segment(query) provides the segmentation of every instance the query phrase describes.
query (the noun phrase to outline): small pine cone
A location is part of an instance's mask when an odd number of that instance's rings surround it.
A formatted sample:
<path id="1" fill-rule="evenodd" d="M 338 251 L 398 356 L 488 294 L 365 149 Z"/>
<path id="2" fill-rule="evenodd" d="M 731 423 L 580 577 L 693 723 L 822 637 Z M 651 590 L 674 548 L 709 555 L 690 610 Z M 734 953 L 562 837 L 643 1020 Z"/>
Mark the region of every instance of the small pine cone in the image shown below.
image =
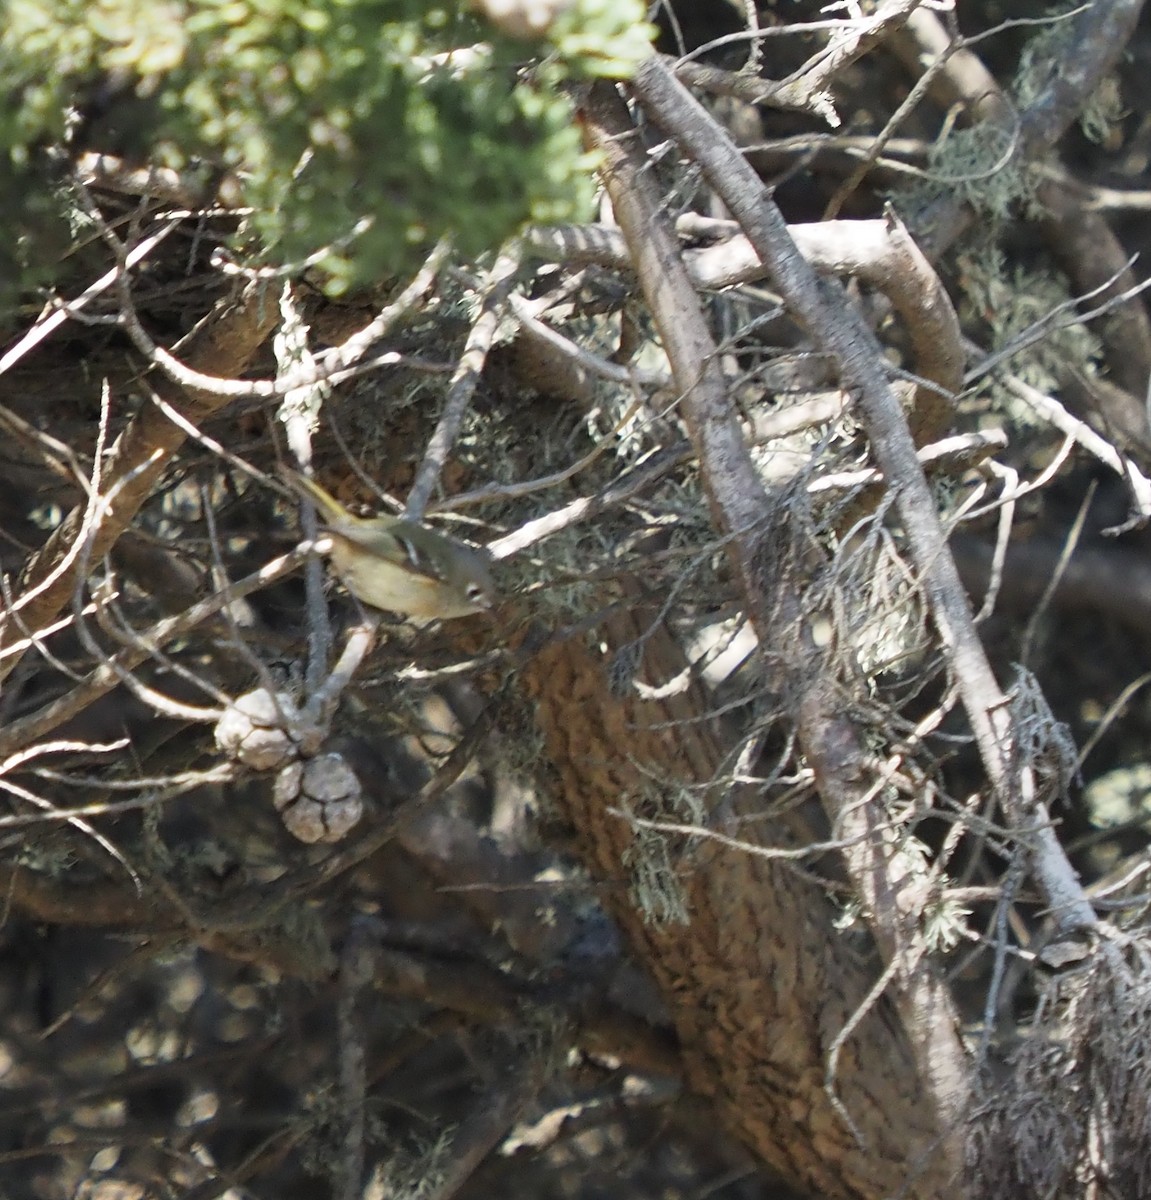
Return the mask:
<path id="1" fill-rule="evenodd" d="M 254 770 L 270 770 L 283 767 L 298 757 L 298 746 L 293 734 L 300 721 L 299 711 L 291 696 L 283 691 L 273 695 L 263 688 L 258 688 L 238 698 L 227 710 L 216 725 L 215 738 L 218 747 L 227 755 Z"/>
<path id="2" fill-rule="evenodd" d="M 295 762 L 284 767 L 278 775 L 273 788 L 273 801 L 287 829 L 298 839 L 307 843 L 341 841 L 363 816 L 362 789 L 358 778 L 341 754 L 332 752 L 319 755 L 305 763 Z"/>

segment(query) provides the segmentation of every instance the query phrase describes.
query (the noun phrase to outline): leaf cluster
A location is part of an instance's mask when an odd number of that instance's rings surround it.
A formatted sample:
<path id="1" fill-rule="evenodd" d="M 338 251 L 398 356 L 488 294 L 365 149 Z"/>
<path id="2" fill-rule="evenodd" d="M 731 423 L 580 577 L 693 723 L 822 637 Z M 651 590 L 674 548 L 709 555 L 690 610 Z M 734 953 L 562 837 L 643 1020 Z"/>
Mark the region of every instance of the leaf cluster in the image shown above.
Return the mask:
<path id="1" fill-rule="evenodd" d="M 554 21 L 547 62 L 527 70 L 524 43 L 506 36 L 457 4 L 406 0 L 108 0 L 95 5 L 69 0 L 51 6 L 15 0 L 0 42 L 0 83 L 8 99 L 0 118 L 0 145 L 10 164 L 5 208 L 18 201 L 26 238 L 40 233 L 45 207 L 45 149 L 65 143 L 181 168 L 200 160 L 237 177 L 264 250 L 278 261 L 301 259 L 326 246 L 335 288 L 404 268 L 426 244 L 448 233 L 468 256 L 495 245 L 527 221 L 558 221 L 586 211 L 591 192 L 590 171 L 564 85 L 582 77 L 626 74 L 650 47 L 637 0 L 612 5 L 586 0 Z"/>

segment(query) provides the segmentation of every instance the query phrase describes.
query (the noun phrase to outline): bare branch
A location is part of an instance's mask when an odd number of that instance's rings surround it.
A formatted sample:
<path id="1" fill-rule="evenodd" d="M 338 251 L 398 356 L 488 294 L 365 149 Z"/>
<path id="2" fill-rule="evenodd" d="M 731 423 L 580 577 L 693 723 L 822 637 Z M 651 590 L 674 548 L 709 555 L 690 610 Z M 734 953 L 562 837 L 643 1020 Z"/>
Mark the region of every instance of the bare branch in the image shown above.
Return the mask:
<path id="1" fill-rule="evenodd" d="M 858 406 L 877 460 L 894 487 L 895 502 L 955 671 L 985 767 L 999 801 L 1019 829 L 1033 828 L 1032 863 L 1057 924 L 1070 929 L 1095 925 L 1095 916 L 1042 808 L 1034 815 L 1030 808 L 1036 796 L 1026 769 L 1017 779 L 1012 749 L 1013 737 L 1006 699 L 995 679 L 978 636 L 899 403 L 884 378 L 882 354 L 871 333 L 845 301 L 820 282 L 795 245 L 773 200 L 724 133 L 654 58 L 639 69 L 635 84 L 644 103 L 689 151 L 736 216 L 791 307 L 818 341 L 837 356 L 844 385 L 858 395 Z"/>
<path id="2" fill-rule="evenodd" d="M 426 448 L 424 458 L 407 499 L 405 516 L 418 521 L 423 516 L 447 458 L 457 437 L 505 311 L 515 276 L 520 264 L 521 252 L 518 242 L 512 242 L 500 252 L 484 284 L 480 311 L 474 320 L 451 382 L 436 429 Z"/>
<path id="3" fill-rule="evenodd" d="M 680 404 L 703 469 L 709 498 L 721 528 L 730 532 L 728 550 L 762 641 L 773 642 L 757 564 L 756 541 L 771 508 L 733 416 L 716 348 L 638 149 L 626 111 L 607 89 L 600 89 L 589 107 L 597 146 L 605 154 L 604 179 L 683 398 Z M 829 716 L 835 703 L 803 662 L 803 647 L 796 643 L 788 666 L 799 698 L 800 726 L 827 805 L 836 818 L 851 811 L 856 818 L 838 828 L 854 849 L 846 854 L 886 961 L 898 963 L 896 1002 L 917 1053 L 916 1068 L 926 1083 L 943 1149 L 931 1174 L 938 1185 L 958 1169 L 959 1147 L 955 1137 L 966 1083 L 965 1059 L 954 1016 L 938 974 L 920 966 L 921 948 L 915 933 L 917 900 L 906 892 L 910 881 L 893 871 L 892 850 L 876 827 L 873 806 L 861 802 L 860 765 L 865 758 L 847 721 Z M 691 103 L 695 120 L 704 114 L 654 58 L 639 70 L 635 84 L 646 105 L 681 137 L 683 132 L 666 108 Z M 722 140 L 731 157 L 744 164 L 719 128 L 705 121 L 708 139 Z M 786 606 L 800 605 L 786 578 L 775 582 Z M 690 138 L 690 151 L 711 175 L 713 164 Z M 837 759 L 833 773 L 826 768 L 833 749 Z"/>

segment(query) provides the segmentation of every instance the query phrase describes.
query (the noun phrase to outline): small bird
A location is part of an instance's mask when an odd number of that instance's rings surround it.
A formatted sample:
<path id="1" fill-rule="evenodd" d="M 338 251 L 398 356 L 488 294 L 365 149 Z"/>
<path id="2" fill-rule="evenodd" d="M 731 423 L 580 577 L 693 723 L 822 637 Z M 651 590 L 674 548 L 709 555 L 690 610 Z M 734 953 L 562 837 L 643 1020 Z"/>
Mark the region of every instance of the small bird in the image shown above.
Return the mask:
<path id="1" fill-rule="evenodd" d="M 346 588 L 364 604 L 426 622 L 467 616 L 491 607 L 494 594 L 489 555 L 416 522 L 386 515 L 368 518 L 354 517 L 342 504 L 311 479 L 284 468 L 283 476 L 299 494 L 316 505 L 322 518 L 321 530 L 332 538 L 331 563 Z"/>

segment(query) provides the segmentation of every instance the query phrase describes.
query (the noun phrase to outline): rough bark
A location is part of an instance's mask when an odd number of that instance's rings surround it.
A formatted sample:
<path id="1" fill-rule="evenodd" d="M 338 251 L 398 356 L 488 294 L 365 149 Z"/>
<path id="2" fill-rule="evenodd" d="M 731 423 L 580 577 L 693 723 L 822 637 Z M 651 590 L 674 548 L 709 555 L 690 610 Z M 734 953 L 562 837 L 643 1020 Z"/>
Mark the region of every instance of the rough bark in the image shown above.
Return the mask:
<path id="1" fill-rule="evenodd" d="M 605 889 L 616 917 L 628 933 L 636 953 L 661 986 L 679 1034 L 690 1084 L 714 1103 L 721 1121 L 796 1187 L 829 1200 L 874 1200 L 895 1195 L 933 1199 L 953 1193 L 936 1150 L 939 1141 L 909 1048 L 891 1004 L 882 995 L 865 1015 L 839 1055 L 837 1093 L 863 1141 L 837 1113 L 827 1090 L 827 1058 L 834 1042 L 882 971 L 875 955 L 862 953 L 833 927 L 834 909 L 822 890 L 787 862 L 759 857 L 703 839 L 679 847 L 676 869 L 691 923 L 647 923 L 628 900 L 626 855 L 636 849 L 634 827 L 612 811 L 630 806 L 641 814 L 654 786 L 707 785 L 721 771 L 722 742 L 698 690 L 646 701 L 632 686 L 622 698 L 610 689 L 607 666 L 614 650 L 648 634 L 646 614 L 634 610 L 614 618 L 598 651 L 575 639 L 548 647 L 525 675 L 560 783 L 559 805 L 574 830 L 587 866 L 597 877 L 614 885 Z M 675 677 L 685 665 L 673 638 L 661 629 L 648 638 L 638 678 L 654 687 Z M 722 802 L 725 827 L 762 809 L 763 799 L 749 786 L 726 791 L 717 786 L 702 789 L 712 813 Z M 754 838 L 764 822 L 747 822 L 739 831 Z M 787 846 L 777 826 L 766 837 Z"/>

